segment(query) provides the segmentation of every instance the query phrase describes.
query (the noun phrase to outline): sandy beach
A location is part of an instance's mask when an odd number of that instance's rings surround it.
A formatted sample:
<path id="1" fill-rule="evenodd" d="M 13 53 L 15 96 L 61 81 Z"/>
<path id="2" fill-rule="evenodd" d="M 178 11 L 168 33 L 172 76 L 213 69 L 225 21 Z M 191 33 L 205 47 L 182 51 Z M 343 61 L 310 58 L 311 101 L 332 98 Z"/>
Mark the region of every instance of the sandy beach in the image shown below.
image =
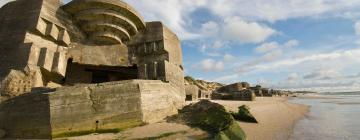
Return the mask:
<path id="1" fill-rule="evenodd" d="M 287 98 L 273 97 L 275 98 L 267 97 L 257 98 L 255 102 L 241 101 L 212 101 L 224 105 L 226 109 L 233 111 L 237 111 L 238 107 L 245 104 L 249 106 L 251 113 L 255 116 L 259 123 L 258 124 L 250 123 L 238 122 L 247 134 L 248 140 L 287 140 L 290 136 L 292 132 L 294 126 L 298 120 L 302 119 L 304 115 L 308 112 L 308 107 L 304 105 L 294 104 L 288 102 Z M 206 133 L 202 131 L 197 129 L 191 128 L 185 125 L 172 123 L 160 122 L 161 123 L 152 124 L 144 126 L 134 128 L 121 132 L 117 134 L 96 134 L 78 137 L 68 138 L 63 138 L 61 139 L 76 140 L 87 140 L 92 139 L 96 140 L 119 139 L 133 139 L 156 138 L 163 140 L 184 139 L 192 138 L 194 139 L 203 137 L 201 136 L 206 136 Z M 189 105 L 192 102 L 188 102 Z"/>
<path id="2" fill-rule="evenodd" d="M 258 121 L 258 124 L 248 123 L 239 122 L 241 126 L 247 134 L 248 140 L 287 140 L 292 133 L 293 128 L 297 121 L 303 118 L 306 113 L 308 112 L 309 108 L 303 105 L 289 103 L 286 98 L 272 98 L 262 97 L 257 98 L 255 102 L 231 101 L 214 101 L 223 105 L 230 110 L 236 111 L 237 107 L 245 104 L 250 107 L 250 111 Z"/>

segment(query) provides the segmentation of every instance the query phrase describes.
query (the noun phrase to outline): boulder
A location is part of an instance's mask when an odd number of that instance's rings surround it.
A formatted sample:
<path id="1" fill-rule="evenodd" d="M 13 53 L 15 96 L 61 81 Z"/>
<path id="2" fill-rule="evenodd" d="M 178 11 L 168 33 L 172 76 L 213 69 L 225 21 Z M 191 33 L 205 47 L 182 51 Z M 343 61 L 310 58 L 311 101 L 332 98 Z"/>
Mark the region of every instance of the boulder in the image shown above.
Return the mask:
<path id="1" fill-rule="evenodd" d="M 247 122 L 254 123 L 258 123 L 258 122 L 252 114 L 250 113 L 249 108 L 248 106 L 244 105 L 243 105 L 238 108 L 238 112 L 236 113 L 231 113 L 236 120 Z"/>
<path id="2" fill-rule="evenodd" d="M 186 106 L 181 110 L 179 112 L 178 118 L 188 125 L 192 127 L 197 127 L 201 129 L 210 133 L 214 139 L 226 140 L 227 139 L 246 140 L 246 136 L 244 132 L 237 123 L 229 112 L 227 112 L 225 108 L 221 105 L 207 100 L 201 100 L 200 102 Z"/>
<path id="3" fill-rule="evenodd" d="M 178 112 L 180 113 L 183 120 L 189 125 L 196 127 L 198 127 L 206 131 L 213 133 L 217 133 L 228 128 L 233 121 L 231 114 L 228 113 L 222 105 L 215 103 L 213 103 L 207 100 L 201 100 L 200 102 L 186 106 L 181 110 Z"/>

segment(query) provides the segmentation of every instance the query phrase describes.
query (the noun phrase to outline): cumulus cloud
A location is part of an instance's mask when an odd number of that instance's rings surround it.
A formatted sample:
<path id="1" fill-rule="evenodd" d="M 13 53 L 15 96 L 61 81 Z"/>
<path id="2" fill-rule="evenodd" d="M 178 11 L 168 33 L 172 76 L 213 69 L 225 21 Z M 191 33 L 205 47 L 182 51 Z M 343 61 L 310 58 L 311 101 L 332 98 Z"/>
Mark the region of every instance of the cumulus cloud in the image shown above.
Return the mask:
<path id="1" fill-rule="evenodd" d="M 229 24 L 226 29 L 231 29 L 235 26 L 244 27 L 250 27 L 264 31 L 264 27 L 258 24 L 258 21 L 263 21 L 274 22 L 287 19 L 301 17 L 309 17 L 320 16 L 325 14 L 340 15 L 350 15 L 354 18 L 357 18 L 352 15 L 359 15 L 357 10 L 360 5 L 359 0 L 338 0 L 334 1 L 324 0 L 278 0 L 274 1 L 262 0 L 253 0 L 249 1 L 237 0 L 226 1 L 222 0 L 198 0 L 194 1 L 190 0 L 123 0 L 136 8 L 144 16 L 147 21 L 151 20 L 162 21 L 179 35 L 181 39 L 192 39 L 201 37 L 205 34 L 198 33 L 193 31 L 194 27 L 193 26 L 192 21 L 197 19 L 191 19 L 190 16 L 193 12 L 199 9 L 207 9 L 221 20 L 233 20 L 232 17 L 239 17 L 244 20 L 235 20 L 241 25 Z M 228 35 L 245 35 L 244 39 L 240 39 L 246 41 L 251 37 L 258 36 L 253 33 L 249 35 L 244 34 L 245 32 L 227 30 Z M 258 42 L 259 40 L 263 40 L 264 37 L 259 37 L 255 39 L 249 39 L 253 42 Z M 0 0 L 0 6 L 1 6 L 10 0 Z M 267 29 L 264 33 L 271 34 L 271 29 Z M 69 0 L 63 0 L 66 4 Z"/>
<path id="2" fill-rule="evenodd" d="M 215 71 L 220 71 L 224 70 L 224 63 L 221 61 L 216 61 L 212 59 L 206 59 L 202 61 L 201 60 L 200 67 L 201 65 L 201 70 L 206 71 L 204 72 Z"/>
<path id="3" fill-rule="evenodd" d="M 226 29 L 233 29 L 234 26 L 245 27 L 250 27 L 260 29 L 262 32 L 265 27 L 257 23 L 260 21 L 275 22 L 280 20 L 284 20 L 301 17 L 318 17 L 326 15 L 351 15 L 354 19 L 353 15 L 358 15 L 356 10 L 360 5 L 359 0 L 338 0 L 334 1 L 322 0 L 278 0 L 274 1 L 262 0 L 253 0 L 249 1 L 237 0 L 226 1 L 222 0 L 198 0 L 194 1 L 188 0 L 140 0 L 124 0 L 138 9 L 143 16 L 148 20 L 160 20 L 164 22 L 172 29 L 183 39 L 191 39 L 201 37 L 203 34 L 192 31 L 194 28 L 192 24 L 194 19 L 189 19 L 191 14 L 198 9 L 206 9 L 216 16 L 222 21 L 229 20 L 233 20 L 232 17 L 239 17 L 243 20 L 234 20 L 241 25 L 239 25 L 226 23 L 228 24 Z M 227 30 L 228 35 L 244 35 L 245 32 Z M 249 37 L 258 36 L 253 34 L 245 35 L 245 39 L 240 39 L 247 41 Z M 258 42 L 264 38 L 259 37 L 255 39 L 249 39 L 253 42 Z M 271 29 L 264 32 L 271 35 Z"/>
<path id="4" fill-rule="evenodd" d="M 233 17 L 225 20 L 224 31 L 224 37 L 229 40 L 238 41 L 242 43 L 260 43 L 264 41 L 268 38 L 276 33 L 276 31 L 264 25 L 260 25 L 259 23 L 255 22 L 249 22 L 245 21 L 238 17 Z"/>
<path id="5" fill-rule="evenodd" d="M 269 63 L 273 63 L 273 61 L 278 62 L 277 60 L 283 57 L 284 53 L 284 52 L 287 48 L 288 50 L 290 45 L 292 47 L 299 44 L 299 41 L 295 40 L 288 40 L 290 41 L 283 43 L 285 44 L 280 44 L 277 42 L 264 43 L 254 49 L 255 52 L 260 54 L 262 55 L 249 60 L 241 65 L 240 65 L 236 71 L 239 73 L 243 73 L 244 74 L 252 71 L 256 71 L 259 70 L 258 67 Z"/>
<path id="6" fill-rule="evenodd" d="M 124 0 L 134 7 L 148 20 L 153 21 L 162 21 L 176 33 L 180 36 L 181 39 L 192 39 L 197 38 L 200 36 L 192 31 L 187 29 L 190 24 L 192 19 L 189 19 L 189 15 L 194 11 L 201 6 L 205 4 L 203 0 L 192 1 L 184 0 L 165 0 L 167 1 L 161 0 Z"/>

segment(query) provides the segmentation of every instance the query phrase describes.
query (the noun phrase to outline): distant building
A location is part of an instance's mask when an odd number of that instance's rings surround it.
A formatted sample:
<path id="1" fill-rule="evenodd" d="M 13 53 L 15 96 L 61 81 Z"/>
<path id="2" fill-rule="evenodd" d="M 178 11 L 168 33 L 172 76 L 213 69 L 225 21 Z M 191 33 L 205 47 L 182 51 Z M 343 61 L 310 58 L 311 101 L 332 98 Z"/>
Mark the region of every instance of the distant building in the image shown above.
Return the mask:
<path id="1" fill-rule="evenodd" d="M 256 96 L 253 90 L 250 89 L 250 84 L 246 82 L 242 82 L 240 83 L 236 83 L 224 86 L 220 88 L 215 92 L 217 93 L 213 93 L 212 98 L 212 99 L 229 100 L 236 100 L 251 101 L 255 100 L 255 96 Z"/>

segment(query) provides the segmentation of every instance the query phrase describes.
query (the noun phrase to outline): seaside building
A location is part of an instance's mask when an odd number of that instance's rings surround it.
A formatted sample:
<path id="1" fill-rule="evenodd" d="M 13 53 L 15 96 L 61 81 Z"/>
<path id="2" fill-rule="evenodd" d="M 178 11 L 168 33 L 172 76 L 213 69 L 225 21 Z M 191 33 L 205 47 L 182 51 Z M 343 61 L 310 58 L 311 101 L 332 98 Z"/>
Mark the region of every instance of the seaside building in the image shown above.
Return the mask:
<path id="1" fill-rule="evenodd" d="M 145 22 L 139 13 L 129 5 L 119 0 L 74 0 L 64 5 L 58 0 L 17 0 L 4 5 L 0 10 L 0 77 L 1 85 L 0 90 L 1 100 L 5 100 L 0 103 L 0 128 L 6 132 L 7 138 L 47 139 L 64 134 L 86 131 L 120 128 L 127 126 L 155 122 L 175 113 L 185 104 L 185 90 L 181 48 L 179 39 L 172 31 L 160 22 Z"/>
<path id="2" fill-rule="evenodd" d="M 250 84 L 246 82 L 242 82 L 240 83 L 236 83 L 224 86 L 219 88 L 216 92 L 212 94 L 212 99 L 231 100 L 236 100 L 251 101 L 255 100 L 255 98 L 256 96 L 254 91 L 250 89 Z"/>

